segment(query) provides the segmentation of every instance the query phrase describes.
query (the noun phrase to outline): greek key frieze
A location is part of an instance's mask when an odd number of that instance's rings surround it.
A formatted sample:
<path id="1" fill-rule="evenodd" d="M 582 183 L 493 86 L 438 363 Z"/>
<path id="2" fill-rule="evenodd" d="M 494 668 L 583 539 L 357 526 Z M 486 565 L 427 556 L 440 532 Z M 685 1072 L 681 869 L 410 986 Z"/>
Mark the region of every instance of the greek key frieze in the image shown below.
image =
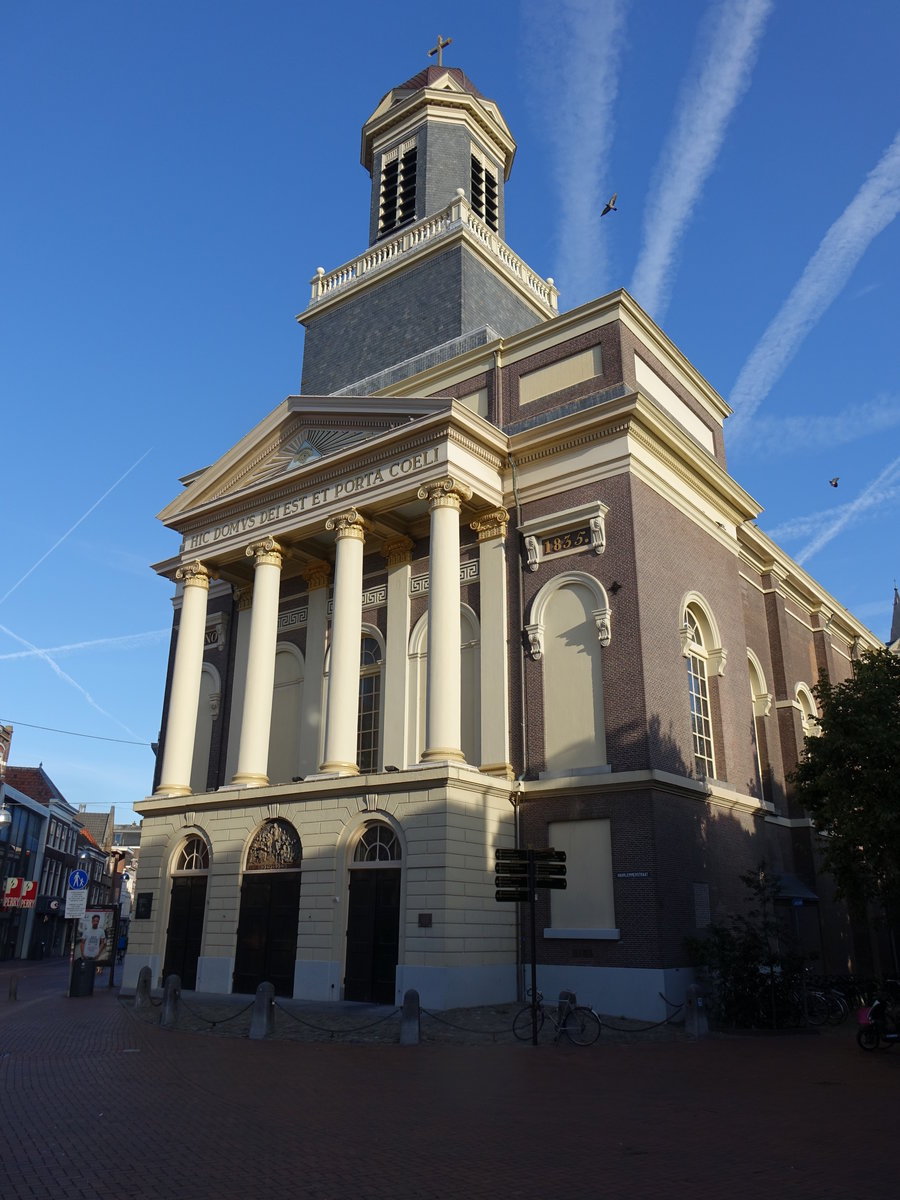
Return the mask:
<path id="1" fill-rule="evenodd" d="M 308 606 L 288 610 L 278 614 L 277 627 L 279 631 L 295 628 L 306 624 L 308 620 Z"/>
<path id="2" fill-rule="evenodd" d="M 460 562 L 459 578 L 461 584 L 475 581 L 480 577 L 479 563 L 477 559 Z M 409 596 L 427 594 L 429 587 L 429 577 L 427 573 L 410 577 Z"/>

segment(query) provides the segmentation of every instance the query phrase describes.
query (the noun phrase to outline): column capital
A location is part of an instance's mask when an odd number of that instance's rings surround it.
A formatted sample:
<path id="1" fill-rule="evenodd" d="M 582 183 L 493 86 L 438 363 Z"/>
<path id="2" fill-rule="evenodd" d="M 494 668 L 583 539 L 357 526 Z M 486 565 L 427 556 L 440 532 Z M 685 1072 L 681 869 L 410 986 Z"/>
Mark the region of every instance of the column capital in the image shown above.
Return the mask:
<path id="1" fill-rule="evenodd" d="M 250 609 L 252 604 L 252 586 L 248 584 L 243 586 L 233 586 L 233 597 L 238 611 L 246 611 Z"/>
<path id="2" fill-rule="evenodd" d="M 428 483 L 419 488 L 417 493 L 419 499 L 428 500 L 430 508 L 447 507 L 453 508 L 458 512 L 463 501 L 468 501 L 473 493 L 469 486 L 448 476 Z"/>
<path id="3" fill-rule="evenodd" d="M 301 574 L 305 581 L 310 592 L 316 590 L 327 587 L 332 568 L 330 563 L 324 560 L 316 560 L 306 563 L 301 570 Z"/>
<path id="4" fill-rule="evenodd" d="M 412 559 L 413 540 L 403 534 L 388 539 L 383 543 L 381 553 L 386 560 L 388 568 L 402 565 L 408 565 Z"/>
<path id="5" fill-rule="evenodd" d="M 485 511 L 477 516 L 470 524 L 470 528 L 477 533 L 479 543 L 496 538 L 505 538 L 509 521 L 509 512 L 501 506 L 494 509 Z"/>
<path id="6" fill-rule="evenodd" d="M 184 564 L 175 571 L 176 580 L 183 582 L 185 588 L 192 586 L 199 587 L 207 591 L 209 587 L 209 572 L 206 566 L 199 561 L 195 560 Z"/>
<path id="7" fill-rule="evenodd" d="M 254 568 L 263 565 L 272 565 L 281 568 L 283 559 L 283 548 L 271 536 L 247 545 L 245 552 L 246 556 L 254 559 Z"/>
<path id="8" fill-rule="evenodd" d="M 352 538 L 364 542 L 366 533 L 371 529 L 370 524 L 354 507 L 329 518 L 326 522 L 326 529 L 335 531 L 337 540 L 346 537 Z"/>

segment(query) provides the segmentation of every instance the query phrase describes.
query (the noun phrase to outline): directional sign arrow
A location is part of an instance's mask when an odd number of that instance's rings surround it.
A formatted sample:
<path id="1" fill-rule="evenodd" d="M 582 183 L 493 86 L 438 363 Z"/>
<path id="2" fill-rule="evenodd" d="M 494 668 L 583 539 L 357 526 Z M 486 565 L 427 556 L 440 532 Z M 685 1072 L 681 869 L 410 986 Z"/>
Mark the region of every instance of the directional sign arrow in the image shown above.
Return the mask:
<path id="1" fill-rule="evenodd" d="M 495 900 L 502 902 L 508 901 L 519 902 L 529 901 L 531 893 L 526 889 L 498 889 L 495 893 Z"/>

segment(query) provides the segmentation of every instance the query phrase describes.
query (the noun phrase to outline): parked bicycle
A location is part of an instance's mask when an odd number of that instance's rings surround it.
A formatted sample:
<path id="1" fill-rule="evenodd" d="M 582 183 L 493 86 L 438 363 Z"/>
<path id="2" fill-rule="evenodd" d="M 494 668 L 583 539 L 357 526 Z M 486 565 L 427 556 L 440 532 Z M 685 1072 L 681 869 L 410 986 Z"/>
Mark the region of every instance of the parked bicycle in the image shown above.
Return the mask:
<path id="1" fill-rule="evenodd" d="M 576 1005 L 569 1000 L 561 1000 L 557 1008 L 545 1007 L 542 993 L 537 991 L 535 1003 L 537 1029 L 539 1034 L 545 1022 L 549 1021 L 554 1031 L 554 1043 L 558 1043 L 560 1036 L 564 1033 L 573 1044 L 583 1046 L 591 1045 L 599 1038 L 602 1028 L 600 1019 L 590 1007 Z M 519 1040 L 530 1041 L 533 1036 L 533 1007 L 530 1003 L 518 1012 L 513 1022 L 513 1033 Z M 526 996 L 532 994 L 530 988 Z"/>

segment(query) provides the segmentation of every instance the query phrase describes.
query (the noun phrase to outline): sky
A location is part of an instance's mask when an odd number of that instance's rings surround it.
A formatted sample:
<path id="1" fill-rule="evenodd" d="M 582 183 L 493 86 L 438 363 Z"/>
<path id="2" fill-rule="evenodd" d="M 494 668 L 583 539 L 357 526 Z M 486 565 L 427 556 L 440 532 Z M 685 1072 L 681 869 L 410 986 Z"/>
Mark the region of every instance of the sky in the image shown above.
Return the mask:
<path id="1" fill-rule="evenodd" d="M 176 553 L 180 541 L 155 516 L 180 490 L 179 477 L 214 461 L 287 395 L 299 393 L 303 311 L 316 268 L 333 269 L 366 249 L 370 179 L 359 161 L 361 126 L 386 92 L 428 65 L 438 34 L 453 39 L 443 56 L 499 104 L 519 146 L 506 192 L 506 240 L 530 267 L 559 286 L 561 311 L 625 286 L 733 409 L 725 434 L 729 471 L 764 508 L 757 523 L 883 641 L 889 634 L 894 581 L 900 573 L 900 336 L 900 110 L 896 64 L 900 11 L 894 0 L 727 0 L 553 0 L 416 6 L 403 19 L 372 21 L 378 9 L 355 1 L 247 0 L 8 2 L 0 8 L 0 431 L 3 550 L 0 560 L 0 722 L 14 724 L 11 763 L 43 766 L 70 803 L 131 820 L 131 805 L 151 789 L 172 617 L 171 588 L 149 566 Z M 613 191 L 617 211 L 599 217 Z"/>

